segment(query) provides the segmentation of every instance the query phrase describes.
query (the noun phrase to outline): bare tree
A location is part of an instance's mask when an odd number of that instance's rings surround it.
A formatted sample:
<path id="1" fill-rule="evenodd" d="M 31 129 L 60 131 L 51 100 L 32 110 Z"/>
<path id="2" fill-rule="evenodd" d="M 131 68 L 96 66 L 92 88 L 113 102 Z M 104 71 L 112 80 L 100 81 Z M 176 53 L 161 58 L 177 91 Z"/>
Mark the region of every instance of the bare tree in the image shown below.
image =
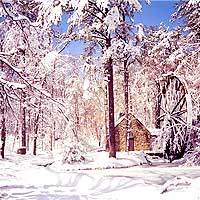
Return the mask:
<path id="1" fill-rule="evenodd" d="M 22 91 L 21 98 L 21 128 L 22 126 L 21 130 L 21 134 L 22 140 L 21 139 L 22 143 L 21 144 L 23 148 L 26 148 L 26 137 L 27 139 L 26 135 L 27 131 L 26 126 L 26 105 L 25 107 L 26 99 L 26 95 L 24 91 Z"/>
<path id="2" fill-rule="evenodd" d="M 4 160 L 5 149 L 6 133 L 5 115 L 5 105 L 3 92 L 3 88 L 4 87 L 0 86 L 0 111 L 1 115 L 0 113 L 1 119 L 0 117 L 1 121 L 0 123 L 1 125 L 1 142 L 0 146 L 1 144 L 0 150 L 1 156 Z"/>

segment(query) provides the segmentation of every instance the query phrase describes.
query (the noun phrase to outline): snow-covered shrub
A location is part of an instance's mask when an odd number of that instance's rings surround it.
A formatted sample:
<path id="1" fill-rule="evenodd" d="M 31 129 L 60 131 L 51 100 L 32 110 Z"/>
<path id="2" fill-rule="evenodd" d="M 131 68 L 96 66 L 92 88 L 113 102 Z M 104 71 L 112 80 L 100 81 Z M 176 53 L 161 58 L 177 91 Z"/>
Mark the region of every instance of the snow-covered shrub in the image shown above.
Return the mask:
<path id="1" fill-rule="evenodd" d="M 191 151 L 187 152 L 184 156 L 184 161 L 185 161 L 184 165 L 189 166 L 200 166 L 200 145 L 199 138 L 197 138 L 196 144 L 194 145 L 196 145 L 193 150 L 194 151 Z"/>
<path id="2" fill-rule="evenodd" d="M 200 130 L 198 128 L 192 127 L 189 139 L 187 145 L 186 153 L 184 155 L 182 159 L 176 161 L 179 163 L 179 164 L 187 166 L 200 166 L 200 134 Z"/>
<path id="3" fill-rule="evenodd" d="M 64 163 L 62 164 L 66 163 L 71 164 L 75 162 L 81 162 L 85 161 L 84 152 L 81 144 L 79 143 L 71 143 L 66 146 L 62 162 Z"/>
<path id="4" fill-rule="evenodd" d="M 182 158 L 186 152 L 187 153 L 189 151 L 194 151 L 192 150 L 196 147 L 197 139 L 196 134 L 193 130 L 189 129 L 187 125 L 178 125 L 177 123 L 176 127 L 175 132 L 173 131 L 172 127 L 169 127 L 164 130 L 161 130 L 161 128 L 158 135 L 157 133 L 157 138 L 154 140 L 152 145 L 154 150 L 157 151 L 162 151 L 164 155 L 165 158 L 170 160 L 171 161 Z"/>
<path id="5" fill-rule="evenodd" d="M 198 147 L 194 152 L 188 153 L 184 156 L 185 161 L 184 165 L 187 166 L 200 166 L 200 147 Z"/>

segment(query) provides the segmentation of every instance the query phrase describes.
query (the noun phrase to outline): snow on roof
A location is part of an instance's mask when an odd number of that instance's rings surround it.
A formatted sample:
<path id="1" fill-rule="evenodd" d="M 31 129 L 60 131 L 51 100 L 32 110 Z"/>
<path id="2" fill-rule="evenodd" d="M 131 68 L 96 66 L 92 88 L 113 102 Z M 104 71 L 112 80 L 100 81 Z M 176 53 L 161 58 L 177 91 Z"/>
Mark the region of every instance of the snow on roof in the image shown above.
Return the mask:
<path id="1" fill-rule="evenodd" d="M 149 132 L 150 132 L 152 136 L 158 136 L 162 133 L 162 129 L 151 128 L 150 130 L 149 128 Z"/>
<path id="2" fill-rule="evenodd" d="M 125 118 L 125 115 L 124 115 L 118 119 L 115 123 L 115 127 L 121 123 Z"/>

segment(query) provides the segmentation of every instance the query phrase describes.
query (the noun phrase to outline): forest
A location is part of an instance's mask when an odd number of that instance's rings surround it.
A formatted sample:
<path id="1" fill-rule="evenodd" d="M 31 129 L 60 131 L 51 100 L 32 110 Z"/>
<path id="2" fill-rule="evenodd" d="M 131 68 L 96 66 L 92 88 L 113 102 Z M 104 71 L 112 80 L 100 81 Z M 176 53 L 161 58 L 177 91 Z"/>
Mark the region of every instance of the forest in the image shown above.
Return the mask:
<path id="1" fill-rule="evenodd" d="M 115 140 L 115 124 L 120 112 L 125 116 L 127 141 L 131 136 L 130 123 L 130 115 L 136 116 L 149 131 L 153 133 L 155 129 L 160 129 L 160 134 L 157 140 L 157 146 L 174 159 L 183 157 L 187 152 L 192 152 L 197 160 L 199 154 L 200 104 L 200 2 L 196 0 L 182 0 L 175 2 L 176 12 L 171 16 L 171 21 L 178 21 L 177 26 L 170 30 L 163 25 L 148 27 L 142 24 L 135 24 L 134 19 L 135 13 L 142 10 L 141 1 L 136 0 L 9 0 L 0 0 L 0 127 L 1 140 L 0 145 L 1 158 L 5 158 L 6 151 L 16 151 L 24 155 L 29 151 L 34 155 L 42 151 L 52 151 L 56 149 L 86 151 L 96 148 L 103 148 L 108 147 L 109 157 L 116 157 Z M 64 50 L 72 43 L 84 46 L 84 53 L 79 56 L 72 56 Z M 65 27 L 61 32 L 60 26 Z M 150 4 L 149 0 L 144 2 Z"/>

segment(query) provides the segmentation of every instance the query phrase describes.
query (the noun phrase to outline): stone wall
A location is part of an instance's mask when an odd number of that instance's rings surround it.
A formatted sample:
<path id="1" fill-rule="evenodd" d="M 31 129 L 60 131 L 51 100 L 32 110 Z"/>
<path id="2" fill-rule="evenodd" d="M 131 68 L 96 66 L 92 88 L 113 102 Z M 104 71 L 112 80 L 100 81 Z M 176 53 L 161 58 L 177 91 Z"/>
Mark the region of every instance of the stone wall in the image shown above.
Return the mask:
<path id="1" fill-rule="evenodd" d="M 131 132 L 134 138 L 134 150 L 138 151 L 141 150 L 150 150 L 151 148 L 150 137 L 150 133 L 145 127 L 137 118 L 134 117 L 133 116 L 130 124 Z M 126 122 L 124 118 L 116 125 L 115 130 L 116 149 L 116 151 L 127 151 L 127 144 L 125 126 L 126 128 Z"/>
<path id="2" fill-rule="evenodd" d="M 127 151 L 127 145 L 125 129 L 125 119 L 121 121 L 115 128 L 115 137 L 116 151 Z"/>

